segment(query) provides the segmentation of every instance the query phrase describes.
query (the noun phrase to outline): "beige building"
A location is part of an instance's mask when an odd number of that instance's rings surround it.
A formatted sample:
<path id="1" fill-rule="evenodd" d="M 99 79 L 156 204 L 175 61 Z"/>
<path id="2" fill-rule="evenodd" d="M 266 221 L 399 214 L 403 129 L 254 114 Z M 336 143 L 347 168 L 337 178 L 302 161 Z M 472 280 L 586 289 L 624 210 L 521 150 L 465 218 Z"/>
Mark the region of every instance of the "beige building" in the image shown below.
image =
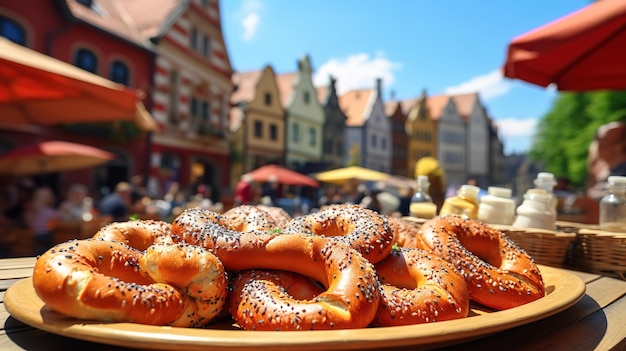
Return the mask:
<path id="1" fill-rule="evenodd" d="M 284 164 L 285 142 L 285 112 L 281 101 L 275 73 L 272 67 L 268 65 L 263 70 L 238 73 L 233 74 L 233 82 L 236 88 L 231 97 L 232 108 L 230 118 L 230 124 L 232 136 L 231 141 L 231 184 L 235 184 L 241 175 L 269 163 Z"/>

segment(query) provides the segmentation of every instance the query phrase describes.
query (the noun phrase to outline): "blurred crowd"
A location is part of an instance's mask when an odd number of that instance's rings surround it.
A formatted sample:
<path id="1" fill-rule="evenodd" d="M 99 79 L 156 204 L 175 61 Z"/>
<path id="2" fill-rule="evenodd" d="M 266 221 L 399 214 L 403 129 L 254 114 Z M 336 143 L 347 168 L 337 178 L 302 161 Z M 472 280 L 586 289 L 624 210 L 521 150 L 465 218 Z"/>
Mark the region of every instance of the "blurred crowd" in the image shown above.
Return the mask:
<path id="1" fill-rule="evenodd" d="M 123 221 L 131 219 L 156 219 L 170 221 L 186 208 L 199 207 L 220 213 L 234 206 L 245 204 L 259 204 L 282 207 L 292 216 L 307 214 L 328 205 L 348 203 L 360 205 L 390 216 L 408 216 L 411 199 L 416 189 L 410 182 L 400 186 L 391 186 L 383 181 L 379 182 L 348 181 L 341 184 L 324 184 L 318 188 L 288 186 L 273 180 L 261 183 L 254 182 L 248 175 L 243 175 L 236 186 L 231 200 L 226 203 L 216 200 L 210 185 L 206 184 L 195 185 L 189 189 L 183 189 L 176 183 L 172 183 L 162 197 L 156 198 L 149 195 L 139 176 L 118 183 L 111 192 L 93 194 L 84 184 L 72 184 L 63 189 L 55 189 L 49 186 L 39 185 L 29 177 L 20 178 L 0 188 L 0 223 L 6 232 L 12 228 L 26 228 L 33 234 L 36 253 L 41 253 L 53 244 L 51 232 L 57 222 L 88 222 L 103 216 L 114 221 Z M 583 197 L 596 202 L 604 193 L 606 180 L 609 175 L 626 175 L 626 125 L 622 122 L 613 122 L 599 128 L 595 139 L 589 147 L 588 160 L 588 183 Z M 458 187 L 446 183 L 444 174 L 431 166 L 428 171 L 430 186 L 429 191 L 434 203 L 440 208 L 445 199 L 455 194 Z M 566 178 L 559 178 L 554 191 L 566 211 L 580 200 L 580 196 Z M 0 239 L 0 257 L 7 253 Z M 471 177 L 466 184 L 478 185 Z M 479 196 L 485 195 L 484 185 Z M 594 203 L 582 206 L 593 207 Z"/>

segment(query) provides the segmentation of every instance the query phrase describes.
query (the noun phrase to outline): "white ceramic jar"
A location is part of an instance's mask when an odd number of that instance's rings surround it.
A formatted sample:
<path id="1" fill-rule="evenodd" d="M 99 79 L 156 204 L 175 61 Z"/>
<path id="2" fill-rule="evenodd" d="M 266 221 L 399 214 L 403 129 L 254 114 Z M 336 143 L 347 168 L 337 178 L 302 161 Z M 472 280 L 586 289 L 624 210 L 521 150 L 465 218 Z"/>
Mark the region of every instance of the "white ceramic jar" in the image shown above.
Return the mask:
<path id="1" fill-rule="evenodd" d="M 507 188 L 497 187 L 488 187 L 488 194 L 481 197 L 478 212 L 478 219 L 483 222 L 490 224 L 512 225 L 515 219 L 516 205 L 515 201 L 512 198 L 512 190 Z"/>
<path id="2" fill-rule="evenodd" d="M 516 213 L 517 215 L 512 225 L 513 227 L 532 228 L 536 228 L 554 230 L 555 226 L 554 214 L 552 210 L 552 198 L 551 194 L 541 189 L 529 189 L 524 196 L 524 199 L 521 205 L 517 208 Z"/>

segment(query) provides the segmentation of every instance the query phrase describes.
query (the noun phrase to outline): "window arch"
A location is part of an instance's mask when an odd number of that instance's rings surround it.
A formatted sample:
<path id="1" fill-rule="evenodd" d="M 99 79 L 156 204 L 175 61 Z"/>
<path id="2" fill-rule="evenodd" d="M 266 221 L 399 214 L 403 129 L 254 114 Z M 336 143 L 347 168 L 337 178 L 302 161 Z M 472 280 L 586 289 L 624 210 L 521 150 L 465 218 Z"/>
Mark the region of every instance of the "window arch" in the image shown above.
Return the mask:
<path id="1" fill-rule="evenodd" d="M 0 15 L 0 36 L 4 37 L 16 43 L 21 45 L 26 46 L 26 32 L 24 28 L 17 22 L 9 18 Z"/>
<path id="2" fill-rule="evenodd" d="M 127 65 L 121 61 L 116 60 L 111 63 L 109 75 L 111 80 L 118 83 L 123 84 L 129 86 L 129 70 Z"/>
<path id="3" fill-rule="evenodd" d="M 97 69 L 97 65 L 98 63 L 96 55 L 91 51 L 84 48 L 80 48 L 76 53 L 74 58 L 74 62 L 75 66 L 79 67 L 89 72 L 96 73 Z"/>

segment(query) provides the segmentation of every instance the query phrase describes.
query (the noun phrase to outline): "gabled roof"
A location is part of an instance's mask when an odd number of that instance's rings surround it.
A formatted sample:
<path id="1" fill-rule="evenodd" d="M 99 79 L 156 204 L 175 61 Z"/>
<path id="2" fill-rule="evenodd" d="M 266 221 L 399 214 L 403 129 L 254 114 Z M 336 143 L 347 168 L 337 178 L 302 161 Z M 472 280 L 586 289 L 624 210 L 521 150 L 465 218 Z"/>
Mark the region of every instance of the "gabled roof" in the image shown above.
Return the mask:
<path id="1" fill-rule="evenodd" d="M 410 110 L 419 100 L 419 98 L 411 98 L 413 99 L 408 99 L 400 101 L 401 106 L 403 113 L 408 114 Z"/>
<path id="2" fill-rule="evenodd" d="M 384 104 L 384 112 L 386 116 L 391 116 L 395 114 L 398 107 L 401 106 L 400 102 L 396 100 L 392 100 L 385 103 Z M 403 113 L 405 112 L 403 111 L 402 111 Z"/>
<path id="3" fill-rule="evenodd" d="M 67 6 L 72 16 L 86 22 L 133 42 L 143 45 L 145 45 L 150 38 L 156 36 L 168 17 L 173 11 L 178 6 L 186 5 L 187 1 L 183 0 L 161 0 L 157 1 L 149 0 L 93 0 L 91 8 L 80 3 L 76 0 L 66 0 Z"/>
<path id="4" fill-rule="evenodd" d="M 364 115 L 372 94 L 375 94 L 375 90 L 371 89 L 364 89 L 362 90 L 355 90 L 344 93 L 339 98 L 340 107 L 347 116 L 346 125 L 352 127 L 363 126 L 365 116 Z"/>
<path id="5" fill-rule="evenodd" d="M 472 112 L 478 96 L 478 93 L 474 92 L 470 93 L 455 95 L 451 96 L 455 104 L 458 114 L 466 121 L 468 120 Z"/>
<path id="6" fill-rule="evenodd" d="M 294 83 L 298 75 L 298 72 L 292 72 L 290 73 L 279 74 L 276 76 L 276 80 L 279 92 L 280 97 L 281 105 L 286 108 L 290 97 L 294 89 Z"/>
<path id="7" fill-rule="evenodd" d="M 446 95 L 438 95 L 436 96 L 431 96 L 427 98 L 426 104 L 429 111 L 430 117 L 433 120 L 438 120 L 441 116 L 446 105 L 448 104 L 450 97 Z"/>
<path id="8" fill-rule="evenodd" d="M 231 103 L 236 104 L 243 101 L 248 102 L 252 101 L 255 97 L 257 85 L 258 84 L 264 70 L 255 70 L 257 71 L 238 72 L 234 73 L 232 77 L 233 84 L 238 88 L 231 94 Z"/>

